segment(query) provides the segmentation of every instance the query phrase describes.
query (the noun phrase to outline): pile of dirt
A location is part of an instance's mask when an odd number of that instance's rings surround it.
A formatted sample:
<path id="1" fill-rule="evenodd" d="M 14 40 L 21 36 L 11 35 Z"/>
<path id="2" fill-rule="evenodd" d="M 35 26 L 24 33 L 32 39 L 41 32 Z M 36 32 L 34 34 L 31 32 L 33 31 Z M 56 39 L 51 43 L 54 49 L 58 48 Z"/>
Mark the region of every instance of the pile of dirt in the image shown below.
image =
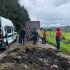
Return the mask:
<path id="1" fill-rule="evenodd" d="M 3 64 L 8 63 L 13 64 L 12 68 L 7 67 L 10 69 L 7 69 L 8 70 L 70 70 L 70 64 L 68 60 L 67 59 L 60 56 L 58 56 L 56 55 L 56 51 L 52 49 L 48 49 L 34 48 L 26 48 L 25 51 L 17 51 L 16 55 L 14 56 L 16 57 L 14 57 L 8 53 L 8 55 L 3 58 L 0 62 L 0 64 Z M 2 69 L 3 70 L 5 70 L 7 70 L 5 69 L 7 68 L 6 67 Z M 15 52 L 14 53 L 15 55 Z"/>

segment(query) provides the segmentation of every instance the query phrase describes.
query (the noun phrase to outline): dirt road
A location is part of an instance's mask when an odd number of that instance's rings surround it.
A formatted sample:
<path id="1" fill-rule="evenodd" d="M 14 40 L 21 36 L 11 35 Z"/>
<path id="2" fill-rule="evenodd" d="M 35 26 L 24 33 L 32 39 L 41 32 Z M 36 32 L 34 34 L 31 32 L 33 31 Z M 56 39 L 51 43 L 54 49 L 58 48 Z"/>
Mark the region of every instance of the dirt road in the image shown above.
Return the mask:
<path id="1" fill-rule="evenodd" d="M 0 70 L 24 70 L 22 69 L 27 70 L 47 70 L 45 69 L 49 70 L 53 70 L 53 68 L 56 70 L 56 69 L 60 70 L 60 68 L 65 70 L 66 68 L 67 65 L 69 70 L 70 69 L 69 66 L 70 65 L 68 60 L 65 58 L 69 58 L 70 60 L 70 57 L 66 56 L 60 53 L 56 54 L 56 52 L 52 50 L 56 50 L 57 49 L 53 46 L 48 44 L 41 44 L 41 42 L 38 42 L 36 46 L 34 46 L 32 45 L 32 41 L 28 41 L 30 42 L 25 42 L 25 45 L 23 46 L 17 42 L 10 45 L 10 47 L 6 50 L 0 53 Z M 65 68 L 65 69 L 62 67 L 64 64 Z M 34 47 L 35 49 L 30 49 L 32 48 Z M 47 48 L 53 48 L 51 49 L 47 50 L 49 49 Z M 61 56 L 58 55 L 63 55 L 63 57 Z M 27 48 L 31 48 L 29 49 L 25 49 Z M 53 60 L 55 62 L 52 63 Z M 36 49 L 38 48 L 39 48 L 41 49 Z M 59 60 L 60 64 L 58 62 Z M 51 62 L 49 62 L 50 60 Z M 60 65 L 61 64 L 63 65 Z"/>
<path id="2" fill-rule="evenodd" d="M 32 41 L 27 41 L 29 42 L 26 41 L 24 46 L 23 46 L 17 42 L 10 45 L 9 48 L 8 48 L 4 51 L 0 52 L 0 59 L 2 59 L 5 55 L 6 57 L 6 55 L 8 52 L 14 50 L 12 49 L 20 48 L 21 50 L 26 48 L 27 47 L 36 47 L 45 48 L 46 49 L 51 48 L 56 50 L 57 49 L 53 46 L 47 43 L 45 44 L 41 44 L 41 42 L 38 42 L 37 45 L 33 46 Z M 59 53 L 56 54 L 59 55 L 60 55 L 69 59 L 70 59 L 70 56 L 66 55 L 62 54 L 64 53 L 59 52 Z"/>

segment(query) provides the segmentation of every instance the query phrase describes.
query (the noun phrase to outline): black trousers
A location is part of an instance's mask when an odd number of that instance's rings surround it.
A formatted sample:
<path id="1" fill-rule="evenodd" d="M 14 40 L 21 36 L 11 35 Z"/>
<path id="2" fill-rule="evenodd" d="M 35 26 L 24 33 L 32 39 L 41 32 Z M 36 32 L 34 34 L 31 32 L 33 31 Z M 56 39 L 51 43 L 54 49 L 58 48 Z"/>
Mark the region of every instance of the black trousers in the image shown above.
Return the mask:
<path id="1" fill-rule="evenodd" d="M 56 38 L 56 45 L 57 49 L 60 49 L 60 38 Z"/>
<path id="2" fill-rule="evenodd" d="M 37 43 L 37 38 L 33 39 L 33 45 L 36 45 Z"/>
<path id="3" fill-rule="evenodd" d="M 19 43 L 23 44 L 24 45 L 25 40 L 25 36 L 23 39 L 20 35 L 19 39 Z"/>
<path id="4" fill-rule="evenodd" d="M 46 38 L 44 36 L 42 39 L 42 44 L 46 44 Z"/>

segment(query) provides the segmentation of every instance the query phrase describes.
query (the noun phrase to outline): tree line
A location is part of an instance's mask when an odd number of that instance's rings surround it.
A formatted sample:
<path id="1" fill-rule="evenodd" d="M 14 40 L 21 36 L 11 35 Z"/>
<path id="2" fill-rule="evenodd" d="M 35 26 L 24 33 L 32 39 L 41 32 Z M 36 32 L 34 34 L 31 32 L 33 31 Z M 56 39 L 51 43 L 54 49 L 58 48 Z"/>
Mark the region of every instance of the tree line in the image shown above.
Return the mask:
<path id="1" fill-rule="evenodd" d="M 7 18 L 9 18 L 14 24 L 17 30 L 19 30 L 22 25 L 25 26 L 25 22 L 30 20 L 28 12 L 24 6 L 21 7 L 19 3 L 19 0 L 0 0 L 0 16 Z"/>

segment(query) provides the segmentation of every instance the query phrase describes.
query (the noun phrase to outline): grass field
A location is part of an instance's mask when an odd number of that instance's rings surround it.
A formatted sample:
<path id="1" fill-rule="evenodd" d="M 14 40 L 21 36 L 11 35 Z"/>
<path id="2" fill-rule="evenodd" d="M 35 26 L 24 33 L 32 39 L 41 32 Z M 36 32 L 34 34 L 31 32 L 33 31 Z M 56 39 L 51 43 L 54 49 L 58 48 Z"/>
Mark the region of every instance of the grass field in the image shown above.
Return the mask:
<path id="1" fill-rule="evenodd" d="M 61 42 L 61 48 L 60 49 L 62 53 L 69 54 L 70 56 L 70 43 L 65 43 L 62 39 Z M 51 44 L 55 46 L 56 48 L 56 43 L 55 32 L 51 32 L 51 36 L 50 37 L 50 32 L 47 32 L 47 36 L 46 41 Z M 68 40 L 69 42 L 70 38 L 70 32 L 66 33 L 63 32 L 62 35 L 65 39 L 66 40 Z M 43 36 L 42 31 L 40 35 L 42 38 Z"/>
<path id="2" fill-rule="evenodd" d="M 65 39 L 70 40 L 70 32 L 64 33 L 63 31 L 63 37 L 64 35 Z"/>

